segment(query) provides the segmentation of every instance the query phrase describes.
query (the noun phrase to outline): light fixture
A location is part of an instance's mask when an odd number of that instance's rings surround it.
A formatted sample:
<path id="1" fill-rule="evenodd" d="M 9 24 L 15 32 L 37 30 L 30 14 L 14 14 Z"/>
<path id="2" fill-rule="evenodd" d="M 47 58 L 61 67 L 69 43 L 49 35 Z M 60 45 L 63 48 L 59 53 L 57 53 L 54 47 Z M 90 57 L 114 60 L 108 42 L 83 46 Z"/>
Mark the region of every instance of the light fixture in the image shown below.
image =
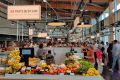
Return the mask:
<path id="1" fill-rule="evenodd" d="M 82 12 L 83 10 L 84 9 L 79 10 Z"/>
<path id="2" fill-rule="evenodd" d="M 52 32 L 51 28 L 49 31 L 50 32 Z"/>
<path id="3" fill-rule="evenodd" d="M 95 36 L 91 36 L 92 39 L 96 37 Z"/>
<path id="4" fill-rule="evenodd" d="M 55 20 L 48 23 L 49 26 L 54 26 L 54 27 L 58 26 L 62 26 L 66 25 L 66 23 L 58 20 Z"/>
<path id="5" fill-rule="evenodd" d="M 77 27 L 84 28 L 89 28 L 93 26 L 90 24 L 86 24 L 83 22 L 79 23 L 78 23 Z"/>
<path id="6" fill-rule="evenodd" d="M 46 39 L 51 39 L 50 36 L 47 36 Z"/>
<path id="7" fill-rule="evenodd" d="M 97 37 L 100 37 L 100 33 L 97 33 Z"/>
<path id="8" fill-rule="evenodd" d="M 87 11 L 89 10 L 84 10 Z"/>
<path id="9" fill-rule="evenodd" d="M 15 25 L 15 22 L 11 21 L 11 25 Z"/>
<path id="10" fill-rule="evenodd" d="M 49 13 L 48 15 L 50 16 L 52 14 Z"/>
<path id="11" fill-rule="evenodd" d="M 54 21 L 50 22 L 48 22 L 48 26 L 53 26 L 54 27 L 59 26 L 63 26 L 67 24 L 64 22 L 59 21 L 58 19 L 58 15 L 56 11 L 47 1 L 48 0 L 43 0 L 44 3 L 45 1 L 47 5 L 53 10 L 56 15 L 56 19 Z M 47 11 L 46 10 L 46 12 L 47 12 Z M 48 15 L 49 15 L 49 14 L 48 13 Z M 51 14 L 50 13 L 50 15 L 51 15 Z"/>
<path id="12" fill-rule="evenodd" d="M 43 0 L 43 2 L 47 2 L 47 0 Z"/>

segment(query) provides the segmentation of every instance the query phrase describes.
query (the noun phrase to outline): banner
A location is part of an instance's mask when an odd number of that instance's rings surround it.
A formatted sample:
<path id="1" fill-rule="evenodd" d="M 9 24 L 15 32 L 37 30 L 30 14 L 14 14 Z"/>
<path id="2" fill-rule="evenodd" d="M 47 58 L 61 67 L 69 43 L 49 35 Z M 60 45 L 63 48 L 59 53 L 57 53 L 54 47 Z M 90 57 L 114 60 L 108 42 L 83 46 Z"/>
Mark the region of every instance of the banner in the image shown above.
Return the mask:
<path id="1" fill-rule="evenodd" d="M 11 5 L 13 6 L 8 6 L 7 11 L 8 14 L 7 17 L 8 20 L 40 20 L 41 18 L 41 6 L 39 5 L 18 5 L 20 6 L 16 5 Z"/>

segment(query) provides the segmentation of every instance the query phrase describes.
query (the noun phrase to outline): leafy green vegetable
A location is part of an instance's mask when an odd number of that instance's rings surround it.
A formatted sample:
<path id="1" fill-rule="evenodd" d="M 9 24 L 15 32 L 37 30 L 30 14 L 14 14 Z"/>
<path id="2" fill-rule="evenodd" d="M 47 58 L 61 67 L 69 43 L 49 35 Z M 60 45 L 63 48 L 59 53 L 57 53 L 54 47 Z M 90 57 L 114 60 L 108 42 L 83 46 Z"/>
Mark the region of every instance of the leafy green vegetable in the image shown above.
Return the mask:
<path id="1" fill-rule="evenodd" d="M 92 68 L 93 67 L 92 63 L 84 60 L 80 60 L 79 63 L 80 61 L 81 66 L 78 70 L 77 68 L 77 72 L 78 74 L 87 72 L 89 68 Z"/>

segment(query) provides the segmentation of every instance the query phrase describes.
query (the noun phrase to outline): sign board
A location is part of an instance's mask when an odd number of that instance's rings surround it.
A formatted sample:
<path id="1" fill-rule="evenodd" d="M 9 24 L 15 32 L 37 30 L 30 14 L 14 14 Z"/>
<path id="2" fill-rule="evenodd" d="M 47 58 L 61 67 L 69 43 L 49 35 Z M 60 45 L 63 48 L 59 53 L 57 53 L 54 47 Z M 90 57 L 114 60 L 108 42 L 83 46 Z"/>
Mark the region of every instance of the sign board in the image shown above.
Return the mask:
<path id="1" fill-rule="evenodd" d="M 33 35 L 33 28 L 29 28 L 29 39 L 32 39 Z"/>
<path id="2" fill-rule="evenodd" d="M 29 28 L 29 35 L 33 35 L 33 29 L 31 28 Z"/>
<path id="3" fill-rule="evenodd" d="M 40 20 L 41 18 L 41 6 L 39 5 L 11 5 L 13 6 L 8 6 L 7 11 L 8 14 L 7 17 L 8 20 Z"/>
<path id="4" fill-rule="evenodd" d="M 38 33 L 38 37 L 41 38 L 46 38 L 48 36 L 47 33 Z"/>

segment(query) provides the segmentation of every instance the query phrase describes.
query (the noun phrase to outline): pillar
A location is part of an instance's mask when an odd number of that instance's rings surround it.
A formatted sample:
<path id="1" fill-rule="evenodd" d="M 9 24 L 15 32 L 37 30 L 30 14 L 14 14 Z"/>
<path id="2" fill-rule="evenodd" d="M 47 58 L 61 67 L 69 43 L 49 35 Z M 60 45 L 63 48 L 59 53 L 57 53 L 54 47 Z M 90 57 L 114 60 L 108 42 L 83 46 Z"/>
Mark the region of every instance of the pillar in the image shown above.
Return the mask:
<path id="1" fill-rule="evenodd" d="M 108 28 L 110 29 L 110 41 L 111 43 L 114 39 L 114 36 L 113 27 Z"/>
<path id="2" fill-rule="evenodd" d="M 112 9 L 114 8 L 112 4 L 111 3 L 110 1 L 109 3 L 109 25 L 110 29 L 109 27 L 110 35 L 109 39 L 110 37 L 109 42 L 111 42 L 115 39 L 114 38 L 113 26 L 110 25 L 113 23 L 113 19 L 114 19 L 112 15 L 111 17 Z"/>

